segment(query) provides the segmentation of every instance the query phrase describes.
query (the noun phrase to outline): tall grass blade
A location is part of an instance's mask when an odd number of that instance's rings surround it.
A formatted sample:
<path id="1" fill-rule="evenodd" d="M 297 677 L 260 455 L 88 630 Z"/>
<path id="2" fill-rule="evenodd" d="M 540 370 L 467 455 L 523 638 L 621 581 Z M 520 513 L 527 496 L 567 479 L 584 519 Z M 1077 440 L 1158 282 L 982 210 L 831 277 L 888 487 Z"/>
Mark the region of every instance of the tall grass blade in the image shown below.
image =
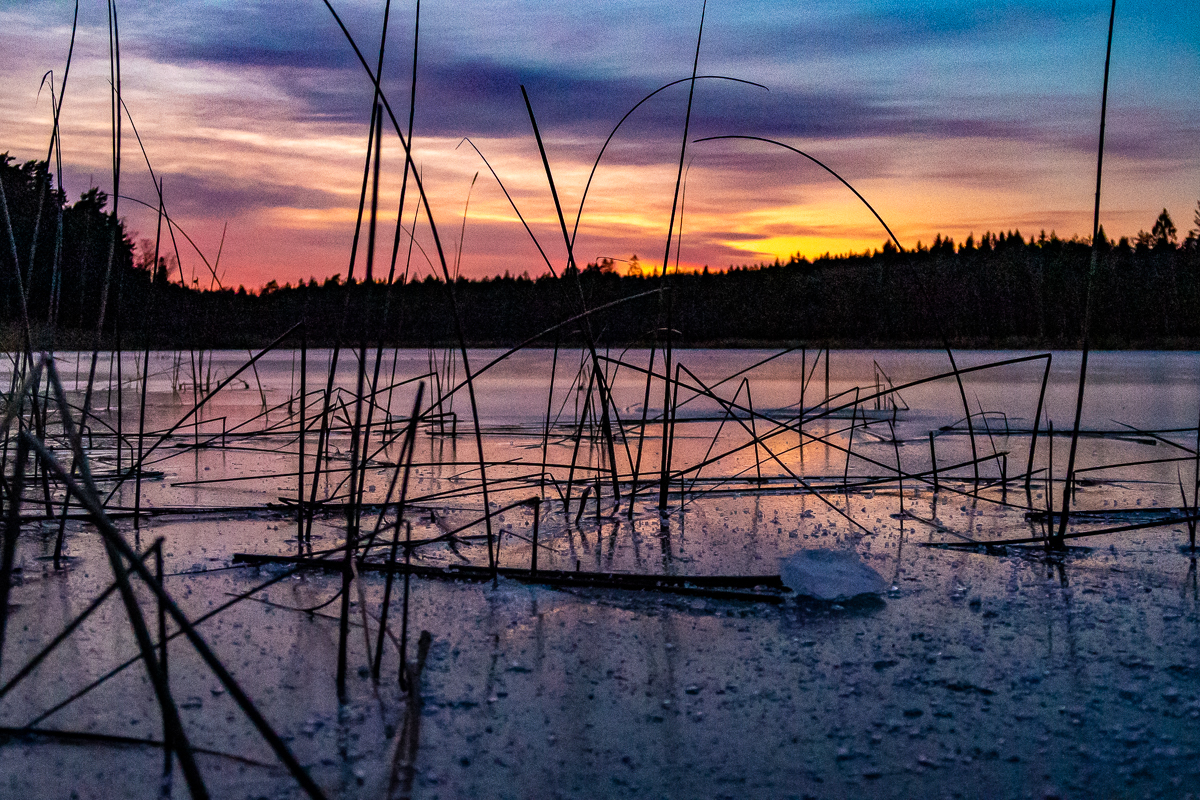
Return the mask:
<path id="1" fill-rule="evenodd" d="M 1075 461 L 1085 388 L 1090 341 L 1091 292 L 1093 276 L 1096 270 L 1099 257 L 1099 221 L 1108 89 L 1116 0 L 1111 1 L 1102 96 L 1102 101 L 1097 159 L 1093 230 L 1090 267 L 1085 282 L 1085 303 L 1081 344 L 1081 358 L 1075 414 L 1067 465 L 1066 486 L 1063 495 L 1061 516 L 1054 542 L 1055 546 L 1062 546 L 1069 520 L 1070 503 L 1074 481 Z"/>

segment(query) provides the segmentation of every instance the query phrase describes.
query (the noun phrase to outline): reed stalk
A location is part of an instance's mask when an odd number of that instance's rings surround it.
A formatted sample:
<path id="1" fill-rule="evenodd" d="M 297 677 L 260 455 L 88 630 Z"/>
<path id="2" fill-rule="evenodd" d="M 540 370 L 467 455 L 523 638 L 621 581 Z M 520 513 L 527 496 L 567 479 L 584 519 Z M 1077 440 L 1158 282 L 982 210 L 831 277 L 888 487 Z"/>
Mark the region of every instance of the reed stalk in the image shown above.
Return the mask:
<path id="1" fill-rule="evenodd" d="M 464 371 L 472 413 L 472 418 L 480 467 L 483 499 L 490 552 L 493 535 L 487 485 L 486 467 L 478 409 L 461 316 L 440 237 L 430 209 L 423 183 L 413 160 L 410 139 L 404 136 L 386 95 L 381 89 L 379 76 L 371 70 L 352 35 L 328 0 L 322 0 L 355 53 L 360 64 L 376 88 L 377 100 L 387 113 L 393 128 L 405 151 L 406 169 L 413 169 L 413 178 L 426 213 L 426 218 L 435 243 L 439 262 L 449 292 L 455 325 L 455 330 L 463 360 Z"/>
<path id="2" fill-rule="evenodd" d="M 542 499 L 540 495 L 528 501 L 533 509 L 530 577 L 536 576 L 538 569 L 538 560 L 540 509 Z"/>
<path id="3" fill-rule="evenodd" d="M 1191 515 L 1195 517 L 1200 510 L 1200 419 L 1198 419 L 1194 466 L 1193 497 L 1191 508 Z M 1194 554 L 1196 548 L 1196 522 L 1192 521 L 1189 525 L 1189 547 Z"/>
<path id="4" fill-rule="evenodd" d="M 321 422 L 315 454 L 314 471 L 310 492 L 310 504 L 315 504 L 322 460 L 325 456 L 329 433 L 329 417 L 332 407 L 337 366 L 339 362 L 344 328 L 349 315 L 354 275 L 363 215 L 368 189 L 373 154 L 377 145 L 376 132 L 380 126 L 377 119 L 380 111 L 377 98 L 372 108 L 362 182 L 354 232 L 351 247 L 342 317 L 335 336 L 334 345 L 330 358 L 323 404 L 320 418 Z M 306 527 L 306 537 L 311 534 L 311 519 Z"/>
<path id="5" fill-rule="evenodd" d="M 118 16 L 115 0 L 108 0 L 107 5 L 108 18 L 110 83 L 112 92 L 110 98 L 110 111 L 112 126 L 112 174 L 113 188 L 109 227 L 111 232 L 104 278 L 102 282 L 96 331 L 88 377 L 80 418 L 80 426 L 86 427 L 91 408 L 91 401 L 108 303 L 108 295 L 113 273 L 117 241 L 120 234 L 118 215 L 120 192 L 122 146 L 122 114 L 119 27 Z M 65 526 L 69 504 L 69 496 L 64 500 L 61 518 L 53 555 L 55 568 L 59 568 L 65 536 Z M 71 475 L 75 474 L 77 465 L 72 464 Z"/>
<path id="6" fill-rule="evenodd" d="M 1052 354 L 1046 353 L 1046 360 L 1033 427 L 1025 478 L 1025 488 L 1028 496 L 1030 489 L 1030 484 L 1033 472 L 1034 457 L 1044 402 L 1045 393 L 1052 360 Z"/>
<path id="7" fill-rule="evenodd" d="M 60 120 L 72 63 L 74 46 L 78 28 L 79 0 L 75 1 L 70 41 L 62 79 L 56 98 L 51 81 L 51 91 L 53 116 L 51 137 L 47 152 L 47 180 L 52 156 L 56 156 L 58 186 L 61 191 L 62 185 Z M 56 225 L 55 248 L 52 261 L 53 274 L 51 283 L 50 314 L 50 352 L 53 353 L 54 334 L 57 320 L 56 295 L 59 273 L 61 252 L 63 217 L 61 204 L 56 202 Z M 30 252 L 29 267 L 30 279 L 26 281 L 25 291 L 29 291 L 31 286 L 37 245 L 39 237 L 38 232 L 43 211 L 44 189 L 38 188 L 38 208 L 34 226 Z"/>
<path id="8" fill-rule="evenodd" d="M 46 467 L 52 469 L 60 480 L 88 507 L 104 535 L 105 549 L 124 605 L 163 716 L 164 735 L 170 737 L 193 798 L 207 798 L 208 794 L 196 764 L 168 685 L 164 662 L 158 658 L 139 604 L 130 584 L 126 561 L 138 572 L 146 583 L 162 592 L 162 585 L 147 570 L 141 559 L 131 550 L 109 522 L 107 531 L 101 521 L 107 522 L 91 479 L 90 470 L 52 362 L 47 367 L 49 379 L 54 385 L 64 432 L 71 442 L 76 461 L 86 489 L 80 490 L 74 479 L 58 466 L 53 457 L 41 442 L 27 432 L 22 432 L 22 441 L 40 457 Z"/>
<path id="9" fill-rule="evenodd" d="M 830 351 L 827 345 L 825 349 L 824 368 L 825 366 L 824 375 L 825 403 L 827 406 L 830 401 Z"/>
<path id="10" fill-rule="evenodd" d="M 360 449 L 365 443 L 361 441 L 363 416 L 363 399 L 365 381 L 368 319 L 364 310 L 358 356 L 355 398 L 355 414 L 351 435 L 349 503 L 347 507 L 347 522 L 346 547 L 342 577 L 342 598 L 339 629 L 339 641 L 336 682 L 339 700 L 344 703 L 348 700 L 345 686 L 348 650 L 350 585 L 354 578 L 353 561 L 357 550 L 360 515 L 359 473 L 358 460 Z M 373 281 L 373 266 L 377 223 L 382 131 L 382 115 L 377 104 L 373 116 L 375 148 L 364 284 L 369 288 Z"/>
<path id="11" fill-rule="evenodd" d="M 399 541 L 399 527 L 403 519 L 414 452 L 419 413 L 424 391 L 424 382 L 418 386 L 417 394 L 397 464 L 387 496 L 389 500 L 403 463 L 403 478 L 396 508 L 396 523 L 388 559 L 389 564 L 395 563 Z M 392 586 L 392 575 L 390 571 L 385 583 L 384 597 L 381 605 L 379 634 L 372 664 L 373 680 L 379 681 L 384 636 L 387 629 L 387 622 Z M 403 601 L 403 613 L 401 643 L 401 663 L 403 666 L 407 631 L 409 587 L 406 571 Z M 405 564 L 410 563 L 411 549 L 411 524 L 406 527 Z M 382 509 L 368 547 L 372 545 L 383 516 Z"/>
<path id="12" fill-rule="evenodd" d="M 165 681 L 169 680 L 168 659 L 168 643 L 166 617 L 166 612 L 162 602 L 157 602 L 158 637 L 159 645 L 158 657 Z M 170 728 L 164 726 L 163 737 L 164 764 L 161 795 L 170 796 L 173 759 L 174 740 Z M 150 548 L 154 553 L 155 575 L 157 582 L 162 585 L 164 576 L 163 553 L 163 537 L 158 537 Z"/>
<path id="13" fill-rule="evenodd" d="M 1057 532 L 1053 538 L 1054 546 L 1061 547 L 1066 534 L 1070 511 L 1071 489 L 1074 483 L 1075 462 L 1085 388 L 1090 343 L 1091 291 L 1092 281 L 1099 258 L 1099 222 L 1108 88 L 1116 0 L 1111 1 L 1104 73 L 1097 159 L 1093 230 L 1090 265 L 1085 281 L 1085 303 L 1082 328 L 1081 347 L 1081 358 L 1074 421 L 1067 465 L 1066 482 L 1062 503 L 1062 510 Z"/>
<path id="14" fill-rule="evenodd" d="M 29 457 L 29 449 L 20 436 L 24 429 L 23 415 L 25 397 L 35 395 L 43 374 L 43 361 L 36 362 L 11 394 L 4 417 L 0 422 L 0 430 L 5 440 L 5 460 L 7 456 L 10 425 L 17 420 L 19 428 L 13 478 L 4 487 L 8 493 L 7 513 L 0 562 L 0 666 L 2 660 L 9 609 L 8 605 L 15 559 L 15 552 L 21 526 L 21 506 L 23 498 L 26 464 Z M 0 468 L 6 462 L 0 459 Z"/>
<path id="15" fill-rule="evenodd" d="M 365 369 L 366 353 L 370 327 L 367 316 L 371 307 L 371 293 L 374 288 L 373 269 L 375 227 L 377 219 L 377 189 L 379 177 L 379 154 L 382 143 L 382 115 L 377 109 L 378 130 L 375 135 L 378 143 L 376 151 L 375 186 L 373 190 L 373 197 L 367 275 L 365 282 L 366 304 L 363 320 L 362 345 L 360 356 L 360 370 Z M 382 353 L 395 266 L 398 254 L 399 237 L 402 229 L 403 199 L 404 192 L 402 188 L 402 200 L 397 212 L 396 227 L 384 297 L 383 316 L 378 327 L 380 333 L 377 339 L 373 373 L 369 383 L 372 399 L 376 396 L 382 359 Z M 376 404 L 373 399 L 368 404 L 361 450 L 364 454 L 361 462 L 358 484 L 357 502 L 361 508 L 368 461 L 365 454 L 370 440 Z M 388 23 L 390 19 L 390 0 L 386 0 L 379 55 L 376 72 L 381 75 L 387 38 Z M 404 183 L 407 184 L 407 170 L 404 170 Z M 412 117 L 412 110 L 410 106 L 410 125 Z"/>
<path id="16" fill-rule="evenodd" d="M 726 423 L 732 418 L 733 414 L 732 406 L 736 404 L 743 388 L 748 387 L 748 381 L 743 379 L 730 402 L 730 407 L 725 409 L 721 419 L 704 455 L 700 460 L 700 464 L 706 464 L 717 443 Z M 700 478 L 701 468 L 696 469 L 689 488 L 693 488 Z M 757 470 L 759 464 L 759 460 L 756 442 L 755 451 L 755 465 Z M 752 438 L 757 440 L 757 434 L 753 433 Z M 751 421 L 755 417 L 751 414 Z M 716 387 L 708 387 L 711 389 Z M 700 395 L 692 395 L 696 397 Z"/>
<path id="17" fill-rule="evenodd" d="M 890 418 L 888 421 L 890 436 L 892 440 L 896 462 L 896 468 L 898 487 L 899 504 L 900 508 L 899 513 L 902 520 L 905 513 L 904 502 L 904 488 L 903 484 L 904 476 L 899 449 L 899 442 L 896 435 L 894 420 Z"/>
<path id="18" fill-rule="evenodd" d="M 582 439 L 583 430 L 592 402 L 592 390 L 597 374 L 596 370 L 592 368 L 589 372 L 588 388 L 585 394 L 585 403 L 582 411 L 579 415 L 574 438 L 573 450 L 566 485 L 566 491 L 563 499 L 564 509 L 564 515 L 569 517 L 571 493 Z M 580 513 L 582 513 L 582 507 L 584 500 L 580 500 Z"/>
<path id="19" fill-rule="evenodd" d="M 859 404 L 858 388 L 855 388 L 855 401 L 853 406 L 851 422 L 849 430 L 848 441 L 846 449 L 846 456 L 843 474 L 843 486 L 848 485 L 848 473 L 852 452 L 853 442 Z"/>
<path id="20" fill-rule="evenodd" d="M 84 610 L 71 619 L 57 635 L 22 666 L 0 689 L 0 700 L 27 677 L 64 641 L 98 609 L 119 587 L 115 580 L 95 597 Z M 144 559 L 161 552 L 160 538 L 140 557 Z M 165 639 L 160 635 L 160 647 L 165 649 Z M 126 663 L 133 663 L 136 659 Z"/>
<path id="21" fill-rule="evenodd" d="M 940 491 L 938 476 L 938 465 L 935 444 L 935 438 L 934 433 L 931 429 L 928 433 L 928 435 L 931 463 L 931 468 L 933 479 L 933 488 L 934 492 Z"/>
<path id="22" fill-rule="evenodd" d="M 761 486 L 763 482 L 759 449 L 756 419 L 749 380 L 743 378 L 743 383 L 746 389 L 747 405 L 750 411 L 749 419 L 751 430 L 751 438 L 755 441 L 754 450 L 755 467 L 757 479 L 757 483 Z"/>
<path id="23" fill-rule="evenodd" d="M 539 480 L 539 497 L 544 496 L 545 479 L 547 466 L 549 438 L 549 434 L 551 422 L 551 415 L 560 339 L 556 333 L 553 352 L 545 419 L 543 431 L 542 452 L 542 459 Z M 1200 470 L 1198 472 L 1198 482 L 1200 482 Z"/>
<path id="24" fill-rule="evenodd" d="M 820 493 L 814 490 L 810 483 L 793 471 L 765 442 L 766 438 L 775 435 L 780 431 L 789 429 L 785 426 L 780 426 L 779 431 L 753 438 L 760 443 L 767 454 L 781 469 L 801 486 L 816 496 L 832 510 L 841 515 L 852 525 L 867 533 L 867 529 L 850 517 L 847 511 L 840 509 Z M 682 365 L 678 365 L 677 372 L 685 372 L 701 387 L 695 391 L 700 391 L 728 410 L 735 407 L 731 404 L 709 390 L 692 372 Z M 748 426 L 736 414 L 734 418 L 749 433 L 751 432 Z M 677 373 L 676 380 L 676 393 L 680 383 Z M 749 409 L 738 409 L 745 411 Z"/>
<path id="25" fill-rule="evenodd" d="M 651 346 L 646 373 L 645 393 L 643 399 L 640 422 L 638 428 L 638 438 L 636 462 L 633 466 L 629 502 L 629 518 L 632 519 L 634 514 L 634 502 L 638 488 L 638 481 L 641 467 L 650 395 L 657 341 L 653 340 Z"/>
<path id="26" fill-rule="evenodd" d="M 303 326 L 303 322 L 297 322 L 223 380 L 219 382 L 216 388 L 211 390 L 175 423 L 158 437 L 143 453 L 135 467 L 139 468 L 147 457 L 169 439 L 171 435 L 191 419 L 215 396 L 234 381 L 239 375 L 288 338 L 295 331 Z M 114 486 L 104 500 L 106 504 L 113 497 L 130 473 L 125 473 L 118 476 Z"/>
<path id="27" fill-rule="evenodd" d="M 16 545 L 20 535 L 21 521 L 20 511 L 25 479 L 26 462 L 28 461 L 29 449 L 23 438 L 18 437 L 14 473 L 8 487 L 9 495 L 2 556 L 0 556 L 0 666 L 3 662 L 3 653 L 6 636 L 9 611 L 9 602 L 15 558 Z"/>
<path id="28" fill-rule="evenodd" d="M 1054 432 L 1052 420 L 1048 420 L 1048 449 L 1047 458 L 1045 499 L 1046 505 L 1046 524 L 1043 543 L 1047 550 L 1052 549 L 1054 536 L 1054 463 Z"/>
<path id="29" fill-rule="evenodd" d="M 151 272 L 150 308 L 144 318 L 145 343 L 143 355 L 144 359 L 140 397 L 137 448 L 138 448 L 136 465 L 131 465 L 131 470 L 136 472 L 134 523 L 135 529 L 140 527 L 141 490 L 143 467 L 146 404 L 151 346 L 151 338 L 149 329 L 154 319 L 153 312 L 155 296 L 155 286 L 154 277 L 157 272 L 159 260 L 159 249 L 161 238 L 163 204 L 161 186 L 156 184 L 159 196 L 159 213 L 155 239 L 154 260 Z"/>
<path id="30" fill-rule="evenodd" d="M 306 418 L 307 396 L 307 325 L 303 325 L 301 329 L 300 388 L 299 419 L 297 453 L 297 537 L 299 550 L 302 554 L 306 530 L 305 526 L 306 512 L 304 501 L 305 449 L 307 434 Z"/>
<path id="31" fill-rule="evenodd" d="M 172 726 L 175 745 L 193 797 L 206 796 L 186 742 L 176 709 L 161 675 L 137 600 L 129 586 L 126 563 L 151 590 L 192 644 L 197 652 L 307 794 L 316 800 L 325 796 L 296 760 L 287 747 L 258 711 L 245 693 L 196 631 L 190 622 L 122 537 L 105 513 L 83 452 L 81 437 L 71 418 L 66 400 L 52 361 L 48 365 L 48 379 L 52 381 L 63 427 L 79 466 L 82 485 L 62 467 L 42 443 L 26 432 L 21 437 L 65 487 L 89 512 L 104 541 L 115 576 L 122 585 L 121 593 L 168 725 Z"/>
<path id="32" fill-rule="evenodd" d="M 26 725 L 27 728 L 35 728 L 59 711 L 94 690 L 139 661 L 141 654 L 128 659 L 92 681 L 52 707 L 43 711 Z M 234 595 L 232 599 L 216 607 L 192 621 L 192 626 L 197 626 L 208 620 L 217 616 L 240 602 L 265 589 L 296 574 L 297 569 L 289 569 L 240 594 Z M 169 640 L 185 635 L 184 629 L 178 629 L 168 636 Z M 112 590 L 116 592 L 116 584 L 112 583 Z M 195 752 L 203 752 L 197 748 Z"/>
<path id="33" fill-rule="evenodd" d="M 614 440 L 610 417 L 611 398 L 597 351 L 595 339 L 590 326 L 590 317 L 584 316 L 581 321 L 580 329 L 592 360 L 593 372 L 599 395 L 600 416 L 604 439 L 608 452 L 611 469 L 612 487 L 615 507 L 620 506 L 620 491 Z M 573 249 L 573 239 L 569 234 L 545 148 L 527 91 L 522 84 L 521 89 L 549 185 L 567 252 L 568 268 L 573 272 L 582 307 L 586 312 L 586 302 Z"/>
<path id="34" fill-rule="evenodd" d="M 665 291 L 659 308 L 664 307 L 664 333 L 665 337 L 663 374 L 668 378 L 664 383 L 664 411 L 662 427 L 662 442 L 660 468 L 659 505 L 660 513 L 666 513 L 670 466 L 671 438 L 673 431 L 673 420 L 668 414 L 671 396 L 670 376 L 672 356 L 672 295 Z M 668 227 L 662 272 L 661 285 L 666 289 L 675 218 L 677 214 L 684 168 L 698 66 L 707 0 L 704 1 L 699 26 L 689 93 L 671 212 Z"/>

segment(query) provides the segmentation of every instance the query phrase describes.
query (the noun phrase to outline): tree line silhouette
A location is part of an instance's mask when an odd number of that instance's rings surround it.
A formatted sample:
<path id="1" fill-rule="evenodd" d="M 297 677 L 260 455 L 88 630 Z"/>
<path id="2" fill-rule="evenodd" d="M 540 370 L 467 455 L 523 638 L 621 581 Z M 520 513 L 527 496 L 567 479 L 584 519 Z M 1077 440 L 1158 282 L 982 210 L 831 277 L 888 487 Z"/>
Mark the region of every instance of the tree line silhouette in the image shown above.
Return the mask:
<path id="1" fill-rule="evenodd" d="M 457 279 L 453 293 L 470 344 L 505 346 L 525 341 L 591 308 L 589 323 L 598 341 L 608 345 L 647 344 L 669 327 L 675 346 L 760 346 L 790 343 L 855 346 L 1064 347 L 1078 346 L 1090 277 L 1093 346 L 1113 348 L 1200 348 L 1200 207 L 1198 203 L 1191 231 L 1182 239 L 1165 208 L 1149 231 L 1111 241 L 1102 234 L 1093 271 L 1091 243 L 1044 233 L 1027 239 L 1017 231 L 971 237 L 960 243 L 938 236 L 931 245 L 901 252 L 889 242 L 878 251 L 696 272 L 620 275 L 608 259 L 556 276 Z M 107 210 L 107 195 L 94 187 L 72 204 L 54 185 L 44 162 L 17 163 L 0 153 L 0 171 L 8 215 L 0 251 L 0 321 L 5 349 L 18 349 L 22 289 L 37 348 L 91 346 L 104 304 L 104 346 L 241 347 L 265 344 L 299 320 L 305 320 L 310 345 L 367 342 L 407 346 L 441 345 L 455 339 L 451 294 L 437 278 L 390 285 L 330 279 L 280 287 L 273 281 L 258 291 L 223 289 L 202 291 L 185 286 L 176 261 L 144 239 L 138 247 L 122 222 Z M 542 336 L 540 344 L 582 342 L 578 321 Z"/>

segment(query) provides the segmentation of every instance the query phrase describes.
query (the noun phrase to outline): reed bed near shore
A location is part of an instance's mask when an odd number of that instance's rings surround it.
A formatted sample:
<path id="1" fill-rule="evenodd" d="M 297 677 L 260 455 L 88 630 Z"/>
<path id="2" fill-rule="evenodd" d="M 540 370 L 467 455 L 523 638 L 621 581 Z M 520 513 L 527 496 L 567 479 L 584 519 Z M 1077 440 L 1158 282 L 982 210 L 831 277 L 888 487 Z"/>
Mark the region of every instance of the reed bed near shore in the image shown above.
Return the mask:
<path id="1" fill-rule="evenodd" d="M 1005 359 L 892 385 L 872 385 L 801 408 L 765 409 L 755 404 L 753 372 L 722 382 L 702 379 L 680 354 L 673 375 L 627 356 L 596 355 L 603 370 L 670 386 L 672 407 L 655 411 L 642 407 L 632 419 L 613 408 L 614 471 L 599 413 L 595 374 L 585 351 L 583 365 L 560 387 L 551 382 L 550 413 L 524 434 L 535 444 L 533 463 L 489 459 L 482 470 L 470 461 L 418 458 L 417 439 L 453 443 L 461 438 L 438 411 L 450 398 L 433 396 L 399 416 L 383 403 L 389 387 L 372 387 L 368 372 L 361 391 L 336 390 L 327 422 L 321 432 L 324 391 L 309 391 L 302 376 L 291 382 L 298 391 L 245 421 L 196 438 L 189 422 L 232 384 L 232 372 L 174 422 L 157 430 L 143 424 L 140 436 L 94 425 L 91 448 L 107 466 L 101 482 L 88 491 L 61 466 L 69 450 L 89 477 L 91 460 L 74 425 L 83 408 L 69 401 L 50 360 L 39 361 L 8 401 L 5 423 L 11 454 L 7 462 L 4 588 L 11 583 L 12 560 L 22 528 L 38 518 L 64 523 L 67 495 L 85 510 L 90 526 L 113 536 L 115 519 L 138 520 L 166 514 L 197 518 L 230 514 L 232 506 L 157 507 L 142 493 L 128 511 L 119 502 L 121 484 L 147 481 L 148 469 L 168 467 L 186 453 L 255 451 L 292 459 L 297 469 L 179 481 L 188 486 L 223 486 L 230 482 L 292 481 L 297 493 L 259 507 L 258 513 L 293 515 L 293 552 L 287 570 L 332 569 L 350 574 L 332 600 L 343 600 L 341 653 L 351 653 L 349 596 L 371 571 L 382 570 L 389 584 L 371 631 L 373 645 L 367 656 L 373 680 L 381 680 L 391 617 L 391 577 L 403 576 L 406 598 L 412 578 L 474 578 L 467 565 L 450 574 L 415 563 L 427 548 L 486 541 L 485 519 L 524 513 L 528 529 L 546 531 L 529 546 L 526 566 L 513 565 L 499 536 L 478 577 L 519 577 L 548 585 L 613 586 L 733 598 L 757 596 L 737 587 L 737 576 L 711 576 L 719 584 L 706 589 L 702 576 L 683 576 L 677 585 L 646 583 L 636 575 L 559 572 L 538 567 L 536 557 L 556 535 L 588 529 L 587 509 L 605 518 L 619 510 L 595 489 L 598 479 L 616 474 L 624 513 L 660 515 L 666 523 L 679 509 L 734 493 L 791 494 L 813 496 L 863 536 L 874 534 L 851 510 L 851 499 L 876 490 L 896 491 L 900 518 L 923 524 L 906 499 L 919 490 L 1012 507 L 1050 524 L 1040 537 L 988 540 L 965 530 L 943 538 L 943 545 L 988 548 L 1029 544 L 1051 550 L 1054 523 L 1027 493 L 1025 504 L 1006 499 L 1039 480 L 1069 490 L 1052 472 L 1052 457 L 1036 457 L 1035 442 L 1067 434 L 1035 426 L 993 429 L 986 413 L 974 415 L 995 441 L 984 454 L 953 463 L 938 460 L 939 449 L 915 463 L 897 426 L 902 394 L 930 384 L 946 384 L 981 372 L 1050 364 L 1050 353 Z M 670 414 L 672 437 L 703 436 L 701 443 L 675 452 L 693 454 L 671 460 L 667 514 L 637 490 L 660 485 L 661 475 L 639 476 L 636 465 L 654 452 L 654 429 Z M 1138 510 L 1139 517 L 1113 524 L 1116 509 L 1101 519 L 1078 514 L 1067 538 L 1118 534 L 1162 525 L 1194 525 L 1198 515 L 1185 492 L 1183 509 Z M 1174 433 L 1116 430 L 1095 435 L 1170 442 L 1180 455 L 1088 465 L 1086 474 L 1127 471 L 1148 464 L 1194 465 L 1197 450 Z M 315 549 L 311 539 L 314 520 L 356 520 L 362 533 L 331 549 Z M 414 521 L 424 530 L 447 499 L 481 509 L 435 535 L 415 535 Z M 379 437 L 374 444 L 349 447 L 366 418 L 353 412 L 354 398 L 376 409 Z M 841 453 L 844 459 L 834 474 L 804 469 L 801 455 L 819 450 Z M 148 645 L 157 652 L 168 639 L 203 620 L 165 620 L 156 633 L 147 627 Z M 965 420 L 921 433 L 920 441 L 970 436 Z M 52 402 L 40 404 L 48 437 L 39 439 L 29 417 L 33 394 L 49 395 Z M 187 744 L 167 714 L 166 748 L 183 759 Z M 30 480 L 31 467 L 48 476 L 53 490 L 48 505 Z M 117 468 L 114 456 L 124 435 L 136 446 L 137 457 Z M 87 619 L 87 609 L 48 644 L 46 654 Z M 414 471 L 441 469 L 455 481 L 414 480 Z M 512 428 L 480 428 L 483 442 L 517 434 Z M 400 653 L 408 639 L 406 602 L 398 609 Z M 1033 467 L 1014 475 L 1002 466 L 1009 455 Z M 44 654 L 20 667 L 10 685 L 25 680 Z M 556 399 L 581 398 L 578 407 L 553 414 Z M 365 490 L 381 471 L 388 473 L 386 492 Z M 94 608 L 121 587 L 117 580 L 91 604 Z M 149 550 L 122 558 L 154 559 L 156 544 Z M 885 460 L 874 446 L 884 442 L 892 454 Z M 754 586 L 767 585 L 765 576 L 747 576 Z M 491 490 L 486 512 L 481 502 L 484 485 Z M 1028 453 L 1008 450 L 1022 440 Z M 244 563 L 264 563 L 249 552 Z M 713 410 L 689 411 L 700 402 Z"/>

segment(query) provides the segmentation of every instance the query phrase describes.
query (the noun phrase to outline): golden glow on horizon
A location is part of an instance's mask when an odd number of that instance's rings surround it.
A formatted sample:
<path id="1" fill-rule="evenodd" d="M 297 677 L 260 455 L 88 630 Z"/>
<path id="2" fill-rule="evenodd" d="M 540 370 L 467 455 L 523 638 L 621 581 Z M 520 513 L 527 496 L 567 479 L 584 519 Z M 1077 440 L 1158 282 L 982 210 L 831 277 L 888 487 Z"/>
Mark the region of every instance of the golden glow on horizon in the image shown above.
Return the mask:
<path id="1" fill-rule="evenodd" d="M 828 237 L 774 237 L 766 239 L 740 242 L 730 245 L 747 253 L 747 259 L 755 263 L 769 263 L 777 259 L 785 263 L 795 255 L 812 260 L 826 254 L 840 255 L 850 253 L 858 253 L 879 248 L 881 244 L 879 240 L 851 239 Z"/>

